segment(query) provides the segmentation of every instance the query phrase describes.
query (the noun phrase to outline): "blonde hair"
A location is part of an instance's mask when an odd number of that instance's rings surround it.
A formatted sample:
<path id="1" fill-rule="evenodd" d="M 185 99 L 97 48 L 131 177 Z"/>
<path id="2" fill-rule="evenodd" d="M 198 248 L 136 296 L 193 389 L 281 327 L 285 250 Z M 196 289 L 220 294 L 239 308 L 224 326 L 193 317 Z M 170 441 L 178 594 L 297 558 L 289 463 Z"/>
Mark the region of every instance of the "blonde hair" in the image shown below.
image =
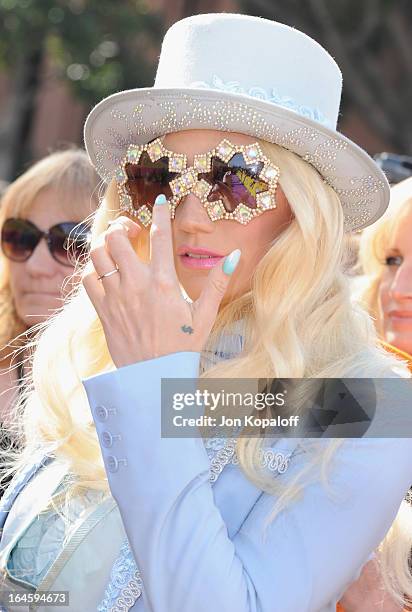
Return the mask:
<path id="1" fill-rule="evenodd" d="M 379 287 L 385 264 L 386 251 L 398 223 L 403 210 L 412 203 L 412 176 L 391 188 L 391 194 L 389 206 L 384 215 L 375 223 L 363 231 L 360 241 L 359 254 L 359 265 L 364 276 L 358 292 L 358 298 L 367 309 L 375 320 L 379 332 L 381 327 L 379 319 L 378 298 Z"/>
<path id="2" fill-rule="evenodd" d="M 246 323 L 244 350 L 236 358 L 222 361 L 201 376 L 243 378 L 381 376 L 399 362 L 378 347 L 374 327 L 366 311 L 352 303 L 347 279 L 341 270 L 344 258 L 343 235 L 343 213 L 337 195 L 322 179 L 317 171 L 296 155 L 278 146 L 260 141 L 265 153 L 279 166 L 281 173 L 280 183 L 295 217 L 282 234 L 275 239 L 255 269 L 250 291 L 221 308 L 208 343 L 212 345 L 229 324 L 243 317 Z M 53 445 L 55 455 L 69 461 L 73 480 L 66 494 L 80 493 L 85 487 L 109 491 L 99 443 L 82 383 L 82 379 L 114 368 L 99 319 L 83 288 L 79 286 L 62 311 L 46 324 L 41 337 L 35 344 L 32 389 L 26 396 L 26 407 L 21 403 L 22 432 L 27 442 L 22 454 L 11 462 L 14 470 L 28 463 L 36 446 Z M 326 467 L 343 440 L 335 440 L 325 445 L 317 445 L 305 469 L 286 485 L 259 470 L 258 456 L 263 440 L 240 438 L 237 442 L 237 451 L 241 467 L 249 479 L 260 488 L 280 497 L 269 519 L 300 497 L 306 485 L 320 474 L 325 482 Z M 120 214 L 116 184 L 112 181 L 95 216 L 93 230 L 95 237 L 106 229 L 108 221 Z M 400 598 L 404 592 L 412 595 L 412 581 L 401 572 L 401 579 L 393 588 Z M 148 232 L 142 231 L 136 249 L 147 259 Z"/>
<path id="3" fill-rule="evenodd" d="M 34 164 L 17 179 L 7 187 L 1 201 L 0 214 L 0 229 L 6 219 L 10 217 L 24 217 L 32 207 L 33 203 L 40 193 L 49 189 L 56 189 L 59 193 L 59 197 L 56 201 L 56 207 L 66 207 L 74 217 L 84 219 L 94 212 L 98 204 L 97 187 L 100 181 L 84 150 L 74 148 L 52 153 Z M 4 354 L 8 343 L 25 331 L 26 325 L 20 320 L 14 305 L 10 287 L 9 261 L 0 250 L 0 350 Z"/>

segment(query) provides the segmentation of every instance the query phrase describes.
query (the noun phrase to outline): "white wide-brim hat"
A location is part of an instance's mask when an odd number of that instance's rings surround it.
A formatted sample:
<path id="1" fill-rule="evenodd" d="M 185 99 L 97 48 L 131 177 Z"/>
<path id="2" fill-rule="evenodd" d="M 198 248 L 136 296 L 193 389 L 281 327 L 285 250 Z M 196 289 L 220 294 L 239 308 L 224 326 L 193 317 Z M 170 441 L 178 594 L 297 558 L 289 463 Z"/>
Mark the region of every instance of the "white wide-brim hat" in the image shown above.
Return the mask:
<path id="1" fill-rule="evenodd" d="M 107 182 L 114 178 L 130 144 L 141 145 L 167 133 L 191 129 L 211 129 L 248 134 L 279 145 L 295 153 L 315 167 L 325 180 L 338 194 L 344 213 L 346 231 L 359 230 L 375 222 L 386 210 L 389 200 L 389 185 L 383 172 L 367 153 L 336 130 L 342 87 L 342 76 L 339 68 L 327 51 L 307 35 L 289 26 L 262 18 L 236 14 L 221 13 L 192 16 L 175 23 L 167 32 L 163 42 L 154 86 L 118 92 L 104 99 L 93 108 L 86 120 L 84 134 L 86 149 L 92 163 L 102 178 Z"/>

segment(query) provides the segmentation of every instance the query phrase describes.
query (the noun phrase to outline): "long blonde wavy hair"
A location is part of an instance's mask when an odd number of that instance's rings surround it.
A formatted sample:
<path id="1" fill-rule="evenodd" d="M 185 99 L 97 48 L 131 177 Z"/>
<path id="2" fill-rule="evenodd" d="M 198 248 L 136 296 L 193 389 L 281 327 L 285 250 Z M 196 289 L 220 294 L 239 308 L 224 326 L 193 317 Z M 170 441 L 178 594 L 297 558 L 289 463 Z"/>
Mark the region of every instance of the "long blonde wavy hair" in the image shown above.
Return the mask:
<path id="1" fill-rule="evenodd" d="M 362 308 L 352 303 L 347 279 L 342 271 L 345 256 L 343 244 L 343 213 L 336 193 L 322 179 L 316 170 L 296 155 L 276 145 L 260 141 L 262 148 L 281 170 L 280 183 L 294 214 L 292 222 L 274 241 L 256 267 L 250 291 L 221 308 L 208 342 L 212 345 L 232 322 L 242 317 L 246 321 L 244 350 L 236 358 L 222 361 L 204 373 L 202 377 L 253 378 L 371 376 L 379 377 L 400 362 L 379 348 L 372 320 Z M 45 325 L 41 336 L 35 343 L 32 377 L 28 382 L 28 391 L 19 406 L 20 433 L 25 439 L 25 446 L 20 456 L 10 457 L 10 470 L 16 471 L 29 462 L 36 447 L 52 445 L 56 456 L 69 461 L 73 478 L 66 494 L 81 493 L 86 487 L 109 492 L 102 455 L 82 381 L 86 377 L 114 369 L 100 321 L 83 287 L 79 286 L 60 312 Z M 283 508 L 298 499 L 307 483 L 320 476 L 325 481 L 326 467 L 343 440 L 335 440 L 317 449 L 303 471 L 286 484 L 260 471 L 258 458 L 262 439 L 238 438 L 237 451 L 241 467 L 252 482 L 265 491 L 279 495 L 270 520 Z M 405 569 L 407 562 L 405 540 L 401 538 L 403 546 L 397 545 L 397 562 L 395 572 L 389 568 L 392 590 L 401 602 L 404 593 L 412 596 L 412 579 Z M 119 203 L 116 186 L 112 181 L 95 216 L 93 230 L 95 236 L 106 230 L 108 221 L 119 215 Z M 143 230 L 135 248 L 144 260 L 148 257 L 148 232 Z M 391 532 L 390 551 L 399 540 Z"/>
<path id="2" fill-rule="evenodd" d="M 56 207 L 60 207 L 75 217 L 84 219 L 98 207 L 98 196 L 97 189 L 100 182 L 98 177 L 85 152 L 76 148 L 51 153 L 34 164 L 18 178 L 7 187 L 1 201 L 0 214 L 0 229 L 6 219 L 10 217 L 25 217 L 30 210 L 36 198 L 44 191 L 53 188 L 61 195 L 56 201 Z M 10 274 L 9 261 L 0 250 L 0 355 L 3 359 L 9 351 L 8 344 L 16 339 L 22 340 L 21 334 L 25 331 L 26 326 L 19 317 L 16 311 L 10 286 Z"/>
<path id="3" fill-rule="evenodd" d="M 381 330 L 378 303 L 378 295 L 381 278 L 385 265 L 386 252 L 403 210 L 412 203 L 412 177 L 402 181 L 391 188 L 390 204 L 384 215 L 375 223 L 362 232 L 359 247 L 359 266 L 363 276 L 363 282 L 359 288 L 359 298 L 375 320 L 379 334 Z"/>

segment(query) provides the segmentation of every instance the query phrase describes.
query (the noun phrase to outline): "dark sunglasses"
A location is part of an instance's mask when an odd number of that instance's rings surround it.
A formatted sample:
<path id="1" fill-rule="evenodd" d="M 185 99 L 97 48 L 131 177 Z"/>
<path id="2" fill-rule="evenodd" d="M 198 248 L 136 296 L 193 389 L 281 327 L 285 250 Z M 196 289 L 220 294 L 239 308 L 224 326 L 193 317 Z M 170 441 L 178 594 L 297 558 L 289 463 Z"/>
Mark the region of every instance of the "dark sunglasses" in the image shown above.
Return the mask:
<path id="1" fill-rule="evenodd" d="M 166 149 L 159 138 L 144 146 L 130 145 L 121 166 L 116 175 L 122 209 L 134 215 L 145 226 L 150 225 L 154 203 L 158 194 L 165 194 L 171 206 L 171 215 L 174 219 L 175 209 L 183 197 L 192 192 L 200 199 L 206 209 L 211 220 L 230 219 L 246 224 L 255 217 L 270 209 L 276 208 L 275 193 L 279 177 L 279 170 L 263 153 L 258 143 L 247 145 L 236 145 L 225 139 L 215 148 L 205 153 L 195 155 L 193 167 L 187 167 L 187 155 L 175 153 Z"/>
<path id="2" fill-rule="evenodd" d="M 77 260 L 87 254 L 90 240 L 90 226 L 85 223 L 67 222 L 60 223 L 50 227 L 48 231 L 44 232 L 31 222 L 20 218 L 7 218 L 4 223 L 1 230 L 1 245 L 4 255 L 11 260 L 18 262 L 23 262 L 29 259 L 42 238 L 46 240 L 51 255 L 56 261 L 65 266 L 74 266 Z"/>

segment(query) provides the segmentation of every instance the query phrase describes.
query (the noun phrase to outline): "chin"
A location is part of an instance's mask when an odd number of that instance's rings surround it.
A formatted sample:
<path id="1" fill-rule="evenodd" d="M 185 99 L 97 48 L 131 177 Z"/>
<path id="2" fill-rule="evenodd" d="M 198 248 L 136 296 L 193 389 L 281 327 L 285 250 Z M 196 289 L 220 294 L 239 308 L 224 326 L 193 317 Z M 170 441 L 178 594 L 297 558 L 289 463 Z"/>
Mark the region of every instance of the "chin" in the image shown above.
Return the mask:
<path id="1" fill-rule="evenodd" d="M 49 318 L 52 313 L 46 314 L 42 313 L 30 312 L 32 313 L 27 313 L 22 319 L 28 328 L 33 326 L 44 322 Z"/>
<path id="2" fill-rule="evenodd" d="M 402 351 L 412 355 L 412 332 L 400 334 L 389 331 L 386 335 L 386 341 Z"/>
<path id="3" fill-rule="evenodd" d="M 32 307 L 26 307 L 18 312 L 20 318 L 28 328 L 33 326 L 37 324 L 45 322 L 55 311 L 58 307 L 54 301 L 51 305 L 44 304 L 40 305 L 32 305 Z"/>

